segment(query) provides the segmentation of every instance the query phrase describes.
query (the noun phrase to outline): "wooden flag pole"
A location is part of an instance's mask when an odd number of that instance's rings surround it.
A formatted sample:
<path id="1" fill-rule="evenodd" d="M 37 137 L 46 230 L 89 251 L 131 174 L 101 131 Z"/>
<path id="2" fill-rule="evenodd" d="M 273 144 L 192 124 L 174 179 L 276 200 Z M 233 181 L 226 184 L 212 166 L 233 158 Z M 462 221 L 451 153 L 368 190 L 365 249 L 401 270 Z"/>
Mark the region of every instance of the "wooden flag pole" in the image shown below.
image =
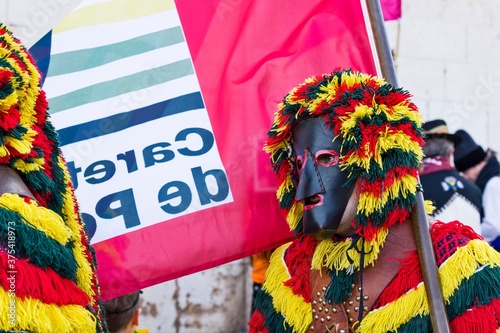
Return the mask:
<path id="1" fill-rule="evenodd" d="M 450 332 L 442 293 L 439 280 L 436 261 L 429 230 L 429 224 L 425 208 L 421 184 L 418 178 L 418 190 L 416 196 L 416 203 L 412 212 L 412 223 L 418 251 L 426 291 L 429 304 L 433 332 L 438 333 L 448 333 Z M 385 30 L 383 16 L 379 0 L 366 0 L 367 8 L 374 37 L 375 45 L 378 56 L 382 74 L 387 81 L 398 88 L 398 84 L 391 53 Z"/>

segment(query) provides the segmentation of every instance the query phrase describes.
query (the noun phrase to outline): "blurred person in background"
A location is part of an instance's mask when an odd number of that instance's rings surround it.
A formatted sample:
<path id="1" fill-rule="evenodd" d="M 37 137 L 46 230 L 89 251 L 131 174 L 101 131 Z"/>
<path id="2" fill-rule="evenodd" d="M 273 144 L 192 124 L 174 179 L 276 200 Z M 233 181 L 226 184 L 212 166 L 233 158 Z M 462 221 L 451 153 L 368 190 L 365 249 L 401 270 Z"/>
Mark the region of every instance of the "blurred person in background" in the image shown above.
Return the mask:
<path id="1" fill-rule="evenodd" d="M 425 144 L 423 148 L 424 156 L 420 175 L 420 179 L 423 189 L 424 198 L 431 201 L 436 208 L 431 216 L 440 221 L 447 222 L 460 220 L 474 229 L 476 233 L 481 234 L 481 215 L 482 211 L 481 200 L 481 190 L 471 181 L 462 176 L 454 166 L 453 155 L 456 145 L 463 141 L 459 135 L 450 134 L 446 122 L 441 119 L 428 121 L 423 124 L 424 140 Z"/>
<path id="2" fill-rule="evenodd" d="M 106 311 L 106 316 L 108 328 L 110 333 L 146 333 L 150 330 L 144 329 L 138 329 L 140 312 L 141 314 L 142 296 L 141 298 L 142 291 L 138 291 L 132 293 L 117 297 L 104 302 L 104 306 Z"/>
<path id="3" fill-rule="evenodd" d="M 484 214 L 481 227 L 482 231 L 481 233 L 486 241 L 490 242 L 495 249 L 500 250 L 500 164 L 496 156 L 496 152 L 490 149 L 485 150 L 479 146 L 465 130 L 458 130 L 455 134 L 462 138 L 462 142 L 456 146 L 454 156 L 456 168 L 463 173 L 464 177 L 474 182 L 479 187 L 482 192 L 482 205 Z"/>

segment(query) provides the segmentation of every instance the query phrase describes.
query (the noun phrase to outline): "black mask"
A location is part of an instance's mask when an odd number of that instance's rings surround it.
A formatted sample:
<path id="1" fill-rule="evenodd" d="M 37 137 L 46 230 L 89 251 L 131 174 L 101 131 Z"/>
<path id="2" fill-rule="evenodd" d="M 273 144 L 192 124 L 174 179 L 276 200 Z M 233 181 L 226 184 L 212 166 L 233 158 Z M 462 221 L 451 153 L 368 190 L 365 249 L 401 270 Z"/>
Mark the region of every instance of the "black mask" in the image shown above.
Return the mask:
<path id="1" fill-rule="evenodd" d="M 356 213 L 348 212 L 349 217 L 344 217 L 350 199 L 356 186 L 354 181 L 348 187 L 344 187 L 348 177 L 348 172 L 340 170 L 339 161 L 341 137 L 333 141 L 335 136 L 332 130 L 327 130 L 325 122 L 317 117 L 299 123 L 293 131 L 293 142 L 295 153 L 297 157 L 296 174 L 297 187 L 296 200 L 303 201 L 304 206 L 303 219 L 303 228 L 305 234 L 313 235 L 318 238 L 328 238 L 337 232 L 341 223 L 351 223 Z"/>

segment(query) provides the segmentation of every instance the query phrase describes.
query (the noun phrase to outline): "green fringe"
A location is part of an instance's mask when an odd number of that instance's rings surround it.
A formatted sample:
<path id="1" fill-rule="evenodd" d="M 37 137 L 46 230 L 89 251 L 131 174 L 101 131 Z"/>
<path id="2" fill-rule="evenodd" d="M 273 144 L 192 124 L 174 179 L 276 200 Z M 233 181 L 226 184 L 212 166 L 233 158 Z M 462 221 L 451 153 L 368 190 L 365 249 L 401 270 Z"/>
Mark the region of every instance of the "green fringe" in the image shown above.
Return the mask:
<path id="1" fill-rule="evenodd" d="M 29 184 L 34 191 L 41 194 L 45 197 L 47 193 L 53 193 L 55 189 L 54 183 L 44 172 L 38 171 L 34 171 L 32 172 L 24 173 L 20 173 L 21 176 L 26 183 Z"/>
<path id="2" fill-rule="evenodd" d="M 22 216 L 19 214 L 0 207 L 0 236 L 0 245 L 7 248 L 8 242 L 7 238 L 9 225 L 12 231 L 12 226 L 7 222 L 15 222 L 15 241 L 16 257 L 22 259 L 29 259 L 30 263 L 44 269 L 49 268 L 53 269 L 56 273 L 71 280 L 76 282 L 76 276 L 77 264 L 71 248 L 72 244 L 70 243 L 64 246 L 52 239 L 47 237 L 43 232 L 33 228 L 26 224 Z"/>
<path id="3" fill-rule="evenodd" d="M 302 233 L 303 235 L 303 221 L 302 216 L 298 224 L 297 225 L 296 230 L 295 228 L 294 233 L 295 237 L 299 237 Z"/>
<path id="4" fill-rule="evenodd" d="M 479 306 L 483 305 L 490 304 L 492 299 L 500 299 L 500 267 L 494 267 L 488 266 L 478 271 L 468 279 L 464 279 L 455 293 L 451 296 L 447 305 L 446 306 L 446 310 L 450 321 L 456 317 L 461 315 L 469 308 L 475 305 Z"/>
<path id="5" fill-rule="evenodd" d="M 352 285 L 356 283 L 357 279 L 356 274 L 350 274 L 345 270 L 341 270 L 337 272 L 329 271 L 329 273 L 332 279 L 326 290 L 325 295 L 325 299 L 335 304 L 339 304 L 346 300 L 349 296 L 352 291 Z"/>
<path id="6" fill-rule="evenodd" d="M 295 196 L 296 193 L 296 189 L 293 189 L 285 195 L 283 197 L 280 201 L 279 205 L 281 209 L 290 209 L 292 200 Z"/>
<path id="7" fill-rule="evenodd" d="M 255 308 L 265 316 L 265 326 L 268 330 L 269 333 L 293 333 L 292 327 L 287 323 L 286 324 L 285 319 L 282 314 L 278 313 L 273 306 L 272 297 L 263 290 L 261 289 L 257 294 L 255 301 Z"/>
<path id="8" fill-rule="evenodd" d="M 430 320 L 430 316 L 425 316 L 417 316 L 412 318 L 406 323 L 402 325 L 395 331 L 390 331 L 390 333 L 432 333 L 432 325 Z"/>

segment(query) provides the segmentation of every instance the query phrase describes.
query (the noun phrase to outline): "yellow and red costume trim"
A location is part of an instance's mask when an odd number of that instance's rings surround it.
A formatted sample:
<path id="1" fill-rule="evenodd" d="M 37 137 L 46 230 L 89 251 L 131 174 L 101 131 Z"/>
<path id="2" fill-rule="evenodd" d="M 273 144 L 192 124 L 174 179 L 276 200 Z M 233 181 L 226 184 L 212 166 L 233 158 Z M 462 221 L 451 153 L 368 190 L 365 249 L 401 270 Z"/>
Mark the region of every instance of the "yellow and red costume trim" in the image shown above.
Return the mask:
<path id="1" fill-rule="evenodd" d="M 431 233 L 439 267 L 439 273 L 451 331 L 455 333 L 468 333 L 473 332 L 492 333 L 500 329 L 500 254 L 468 227 L 458 222 L 446 223 L 438 222 L 432 226 Z M 318 255 L 327 240 L 319 242 L 308 236 L 303 236 L 278 248 L 273 255 L 267 278 L 250 324 L 250 333 L 269 332 L 306 333 L 312 325 L 312 313 L 309 275 L 313 258 Z M 361 323 L 356 329 L 357 333 L 407 332 L 416 333 L 431 331 L 429 309 L 417 252 L 415 250 L 405 258 L 396 276 L 380 295 L 372 310 L 366 314 Z M 299 260 L 305 264 L 301 268 L 296 268 Z"/>
<path id="2" fill-rule="evenodd" d="M 0 260 L 1 268 L 0 307 L 14 316 L 1 316 L 0 321 L 0 331 L 61 332 L 106 332 L 96 273 L 96 263 L 94 253 L 84 229 L 67 168 L 59 147 L 57 134 L 49 120 L 47 100 L 41 86 L 41 76 L 33 60 L 27 51 L 5 26 L 0 24 L 0 163 L 16 170 L 33 195 L 35 200 L 6 193 L 0 195 Z"/>

